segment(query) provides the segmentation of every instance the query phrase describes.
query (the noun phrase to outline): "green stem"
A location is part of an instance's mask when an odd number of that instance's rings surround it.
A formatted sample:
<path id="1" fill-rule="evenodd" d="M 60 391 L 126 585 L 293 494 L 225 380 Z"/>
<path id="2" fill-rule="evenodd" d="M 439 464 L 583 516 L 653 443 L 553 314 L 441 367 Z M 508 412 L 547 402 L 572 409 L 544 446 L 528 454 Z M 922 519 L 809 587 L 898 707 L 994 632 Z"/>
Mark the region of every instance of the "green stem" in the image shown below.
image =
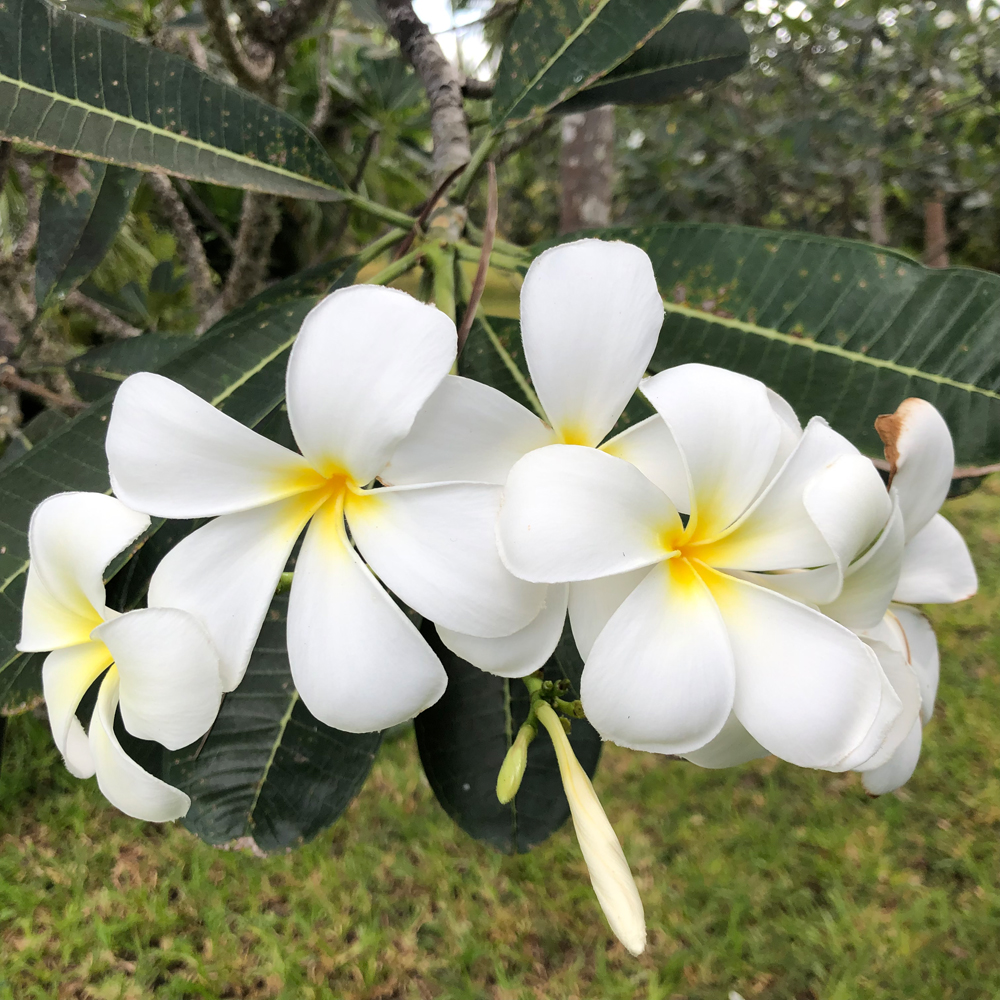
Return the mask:
<path id="1" fill-rule="evenodd" d="M 347 191 L 344 199 L 357 208 L 370 214 L 399 226 L 404 226 L 407 230 L 413 227 L 414 220 L 411 216 L 372 201 L 355 192 Z"/>
<path id="2" fill-rule="evenodd" d="M 494 237 L 494 250 L 526 262 L 531 259 L 531 254 L 528 249 L 504 240 L 498 237 Z M 481 247 L 484 237 L 484 232 L 471 222 L 466 223 L 466 233 L 474 244 Z"/>
<path id="3" fill-rule="evenodd" d="M 434 303 L 436 307 L 455 321 L 456 311 L 454 248 L 450 246 L 446 248 L 434 243 L 429 243 L 422 248 L 426 259 L 432 270 Z"/>
<path id="4" fill-rule="evenodd" d="M 525 260 L 494 251 L 490 255 L 490 266 L 505 270 L 518 272 L 525 266 Z M 478 263 L 482 249 L 464 243 L 458 243 L 454 246 L 460 259 Z"/>
<path id="5" fill-rule="evenodd" d="M 355 260 L 359 268 L 378 258 L 383 252 L 401 241 L 407 234 L 408 230 L 394 228 L 361 250 L 357 255 Z"/>
<path id="6" fill-rule="evenodd" d="M 474 152 L 462 175 L 458 178 L 451 195 L 451 200 L 456 203 L 460 203 L 464 201 L 479 171 L 499 141 L 497 136 L 489 134 L 480 144 Z"/>
<path id="7" fill-rule="evenodd" d="M 368 280 L 367 284 L 382 285 L 387 285 L 413 268 L 425 252 L 425 246 L 413 250 L 391 263 Z"/>
<path id="8" fill-rule="evenodd" d="M 542 420 L 547 420 L 546 416 L 537 395 L 526 378 L 503 345 L 495 331 L 481 309 L 477 316 L 491 343 L 501 360 L 508 369 L 516 383 L 531 405 Z"/>

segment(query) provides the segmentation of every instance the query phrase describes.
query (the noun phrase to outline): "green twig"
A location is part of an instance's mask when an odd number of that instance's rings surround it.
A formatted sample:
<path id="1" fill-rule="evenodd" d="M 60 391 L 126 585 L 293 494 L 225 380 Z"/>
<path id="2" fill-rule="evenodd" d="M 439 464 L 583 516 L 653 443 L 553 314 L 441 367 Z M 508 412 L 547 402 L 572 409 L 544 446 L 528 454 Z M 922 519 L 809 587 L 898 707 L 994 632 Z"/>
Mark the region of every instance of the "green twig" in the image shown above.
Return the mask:
<path id="1" fill-rule="evenodd" d="M 455 184 L 452 194 L 452 200 L 457 203 L 463 203 L 474 181 L 479 170 L 489 157 L 498 141 L 497 137 L 491 134 L 483 140 L 473 153 L 471 158 L 464 171 Z"/>
<path id="2" fill-rule="evenodd" d="M 387 285 L 410 270 L 415 266 L 426 251 L 426 247 L 420 247 L 393 262 L 369 279 L 366 283 L 376 285 Z"/>

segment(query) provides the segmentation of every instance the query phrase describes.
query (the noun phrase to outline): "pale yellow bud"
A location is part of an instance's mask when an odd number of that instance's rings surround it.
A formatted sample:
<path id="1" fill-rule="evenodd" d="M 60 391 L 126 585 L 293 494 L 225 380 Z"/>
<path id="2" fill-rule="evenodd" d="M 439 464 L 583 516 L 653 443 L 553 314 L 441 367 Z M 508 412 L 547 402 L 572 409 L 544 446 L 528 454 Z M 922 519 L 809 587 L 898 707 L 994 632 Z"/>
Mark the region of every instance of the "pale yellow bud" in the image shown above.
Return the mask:
<path id="1" fill-rule="evenodd" d="M 535 734 L 535 728 L 527 724 L 522 726 L 507 753 L 498 774 L 496 789 L 497 798 L 501 804 L 506 804 L 513 799 L 519 788 L 526 769 L 528 747 Z"/>
<path id="2" fill-rule="evenodd" d="M 613 932 L 633 955 L 642 954 L 646 944 L 646 932 L 642 902 L 621 846 L 586 773 L 576 758 L 559 718 L 548 704 L 542 703 L 537 710 L 537 717 L 547 730 L 553 742 L 577 837 L 588 868 L 595 893 Z"/>

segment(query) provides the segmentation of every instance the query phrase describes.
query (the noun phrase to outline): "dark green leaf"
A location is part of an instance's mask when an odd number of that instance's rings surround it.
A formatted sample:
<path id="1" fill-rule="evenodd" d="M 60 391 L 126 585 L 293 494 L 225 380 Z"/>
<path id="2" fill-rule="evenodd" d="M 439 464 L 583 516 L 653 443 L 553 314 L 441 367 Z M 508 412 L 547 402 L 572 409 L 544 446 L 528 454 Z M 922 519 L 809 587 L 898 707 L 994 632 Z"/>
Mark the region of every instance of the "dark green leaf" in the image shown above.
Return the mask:
<path id="1" fill-rule="evenodd" d="M 334 730 L 317 721 L 300 701 L 292 683 L 285 642 L 286 594 L 275 597 L 259 638 L 244 680 L 236 691 L 227 694 L 220 713 L 207 737 L 184 750 L 165 754 L 164 779 L 188 792 L 193 802 L 184 824 L 209 843 L 218 844 L 249 835 L 265 851 L 281 850 L 309 840 L 339 817 L 360 789 L 371 768 L 382 734 L 349 734 Z"/>
<path id="2" fill-rule="evenodd" d="M 279 283 L 222 320 L 183 353 L 155 369 L 165 376 L 172 378 L 251 427 L 274 410 L 283 400 L 285 360 L 304 316 L 329 289 L 332 281 L 350 285 L 356 272 L 340 260 Z M 3 688 L 3 672 L 19 657 L 14 647 L 20 631 L 20 611 L 28 565 L 27 528 L 33 508 L 48 495 L 68 490 L 108 491 L 109 483 L 103 442 L 112 400 L 109 396 L 91 406 L 0 472 L 0 692 Z M 144 337 L 119 344 L 115 362 L 120 372 L 126 372 L 130 350 L 142 354 Z M 118 560 L 110 569 L 116 573 L 124 560 Z M 141 579 L 134 586 L 146 585 Z"/>
<path id="3" fill-rule="evenodd" d="M 524 683 L 487 674 L 449 652 L 441 643 L 432 624 L 425 622 L 422 631 L 444 664 L 450 681 L 442 699 L 415 719 L 415 729 L 421 761 L 433 791 L 444 809 L 467 833 L 505 853 L 526 852 L 560 827 L 570 815 L 551 741 L 542 729 L 530 746 L 526 771 L 519 791 L 511 803 L 501 806 L 495 794 L 497 775 L 507 751 L 529 710 L 529 700 Z M 546 679 L 569 679 L 576 698 L 582 665 L 567 623 L 558 648 L 545 667 Z M 573 720 L 569 739 L 582 766 L 591 776 L 597 768 L 602 740 L 586 720 Z"/>
<path id="4" fill-rule="evenodd" d="M 0 5 L 0 137 L 77 156 L 145 170 L 159 170 L 189 179 L 312 200 L 338 200 L 343 184 L 334 166 L 314 136 L 292 117 L 235 88 L 220 83 L 186 60 L 55 7 L 44 0 L 5 0 Z"/>
<path id="5" fill-rule="evenodd" d="M 678 6 L 680 0 L 528 0 L 518 11 L 505 42 L 493 102 L 493 128 L 513 126 L 539 116 L 599 79 L 637 50 L 649 37 L 666 23 Z"/>
<path id="6" fill-rule="evenodd" d="M 680 11 L 655 35 L 634 54 L 595 84 L 578 93 L 552 110 L 558 113 L 586 111 L 606 104 L 629 105 L 657 105 L 691 91 L 716 84 L 744 66 L 749 58 L 749 40 L 736 19 L 701 10 Z"/>
<path id="7" fill-rule="evenodd" d="M 136 339 L 111 342 L 93 349 L 75 358 L 67 364 L 66 370 L 77 392 L 83 399 L 92 402 L 102 398 L 109 392 L 113 392 L 126 377 L 138 371 L 156 371 L 194 346 L 194 337 L 149 332 Z"/>
<path id="8" fill-rule="evenodd" d="M 52 183 L 45 189 L 40 208 L 40 224 L 37 249 L 35 290 L 37 303 L 41 306 L 56 296 L 72 289 L 100 264 L 115 238 L 128 212 L 141 175 L 135 170 L 96 162 L 81 165 L 82 170 L 90 174 L 89 187 L 74 195 L 62 183 Z"/>
<path id="9" fill-rule="evenodd" d="M 929 269 L 899 252 L 843 239 L 715 224 L 684 223 L 594 231 L 587 234 L 641 245 L 652 259 L 667 313 L 651 367 L 653 371 L 687 362 L 715 364 L 756 377 L 789 400 L 802 420 L 819 413 L 868 455 L 881 455 L 881 444 L 872 426 L 877 415 L 892 411 L 908 395 L 925 398 L 941 410 L 954 436 L 957 463 L 977 466 L 1000 462 L 1000 275 L 968 268 Z"/>

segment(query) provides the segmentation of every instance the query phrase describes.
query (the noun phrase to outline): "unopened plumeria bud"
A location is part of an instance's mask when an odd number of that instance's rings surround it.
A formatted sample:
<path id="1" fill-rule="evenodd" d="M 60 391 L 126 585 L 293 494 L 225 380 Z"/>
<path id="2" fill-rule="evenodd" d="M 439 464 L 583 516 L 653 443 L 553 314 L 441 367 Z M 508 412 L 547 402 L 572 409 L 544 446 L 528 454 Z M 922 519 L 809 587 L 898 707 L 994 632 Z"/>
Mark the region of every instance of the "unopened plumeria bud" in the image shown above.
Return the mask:
<path id="1" fill-rule="evenodd" d="M 535 726 L 526 722 L 520 729 L 514 741 L 508 751 L 498 774 L 496 789 L 497 797 L 501 804 L 506 804 L 511 801 L 518 791 L 526 769 L 528 747 L 535 736 L 537 731 Z"/>
<path id="2" fill-rule="evenodd" d="M 551 707 L 543 701 L 536 710 L 538 720 L 545 726 L 553 742 L 577 837 L 590 874 L 595 893 L 613 931 L 631 953 L 637 956 L 645 950 L 646 932 L 642 902 L 621 846 L 586 773 L 576 758 L 559 718 Z"/>

